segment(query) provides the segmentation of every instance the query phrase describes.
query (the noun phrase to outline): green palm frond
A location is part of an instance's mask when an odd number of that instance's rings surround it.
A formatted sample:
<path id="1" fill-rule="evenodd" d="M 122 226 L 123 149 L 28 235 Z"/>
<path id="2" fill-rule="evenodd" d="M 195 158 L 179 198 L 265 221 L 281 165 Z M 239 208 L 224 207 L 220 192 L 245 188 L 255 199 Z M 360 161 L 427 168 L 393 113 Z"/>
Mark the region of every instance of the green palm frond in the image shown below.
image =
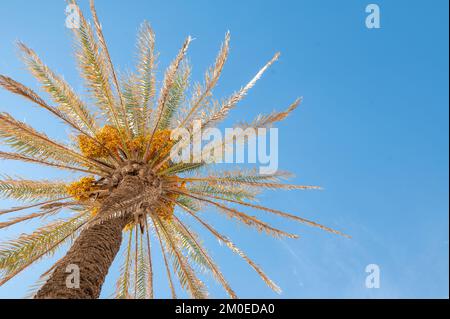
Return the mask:
<path id="1" fill-rule="evenodd" d="M 156 228 L 161 234 L 167 247 L 169 254 L 172 258 L 173 265 L 179 280 L 182 287 L 188 291 L 192 298 L 199 299 L 203 299 L 207 298 L 207 293 L 206 288 L 201 280 L 196 276 L 195 272 L 190 265 L 187 259 L 183 254 L 175 235 L 166 224 L 163 220 L 156 216 L 154 218 Z"/>
<path id="2" fill-rule="evenodd" d="M 221 212 L 225 213 L 228 217 L 236 219 L 241 222 L 245 225 L 254 228 L 260 232 L 265 232 L 266 234 L 281 238 L 281 237 L 285 237 L 295 239 L 299 236 L 281 230 L 271 226 L 268 224 L 252 216 L 246 214 L 233 208 L 227 206 L 200 196 L 178 191 L 174 191 L 175 193 L 184 195 L 205 203 L 217 209 Z"/>
<path id="3" fill-rule="evenodd" d="M 180 207 L 195 219 L 202 225 L 221 242 L 225 243 L 227 247 L 246 261 L 258 274 L 267 285 L 277 293 L 281 293 L 281 289 L 265 274 L 261 268 L 257 265 L 241 250 L 236 246 L 229 239 L 217 232 L 214 228 L 204 221 L 193 211 L 179 203 L 177 203 Z"/>
<path id="4" fill-rule="evenodd" d="M 130 230 L 127 232 L 128 236 L 128 240 L 124 256 L 125 256 L 123 265 L 122 265 L 119 277 L 116 285 L 116 289 L 115 298 L 118 299 L 129 299 L 130 295 L 130 284 L 131 286 L 130 280 L 132 260 L 132 246 L 133 232 L 134 231 Z"/>
<path id="5" fill-rule="evenodd" d="M 154 136 L 158 128 L 159 128 L 162 117 L 165 112 L 168 105 L 167 103 L 170 96 L 171 90 L 175 83 L 177 76 L 178 71 L 184 59 L 192 39 L 191 37 L 188 37 L 184 43 L 176 58 L 171 64 L 167 70 L 165 76 L 162 86 L 156 109 L 156 113 L 152 125 L 152 131 L 150 140 L 147 144 L 145 153 L 144 157 L 144 161 L 148 161 L 150 154 L 150 147 L 153 141 Z"/>
<path id="6" fill-rule="evenodd" d="M 12 219 L 6 222 L 0 222 L 0 229 L 3 229 L 20 223 L 34 219 L 41 218 L 46 218 L 54 215 L 58 213 L 62 210 L 62 207 L 56 207 L 54 208 L 48 209 L 44 209 L 44 210 L 38 213 L 33 213 L 23 216 L 15 218 Z"/>
<path id="7" fill-rule="evenodd" d="M 127 114 L 121 90 L 114 66 L 112 62 L 103 32 L 102 27 L 98 18 L 97 14 L 93 0 L 90 0 L 90 5 L 92 16 L 93 16 L 96 33 L 99 45 L 101 49 L 100 53 L 102 56 L 101 60 L 105 63 L 108 76 L 107 75 L 108 80 L 110 78 L 116 90 L 119 101 L 120 107 L 120 111 L 118 111 L 119 118 L 121 123 L 121 127 L 124 128 L 129 138 L 131 133 L 130 128 L 128 122 Z"/>
<path id="8" fill-rule="evenodd" d="M 71 149 L 63 144 L 55 141 L 43 133 L 38 132 L 26 124 L 15 119 L 6 113 L 0 113 L 0 140 L 3 140 L 7 145 L 16 150 L 19 154 L 37 159 L 44 160 L 51 159 L 58 163 L 65 164 L 71 166 L 88 167 L 99 168 L 99 163 L 87 158 Z M 103 170 L 106 167 L 102 166 Z"/>
<path id="9" fill-rule="evenodd" d="M 150 236 L 150 232 L 148 218 L 147 216 L 145 219 L 145 226 L 146 242 L 148 259 L 147 262 L 148 266 L 147 287 L 148 295 L 149 299 L 154 299 L 154 278 L 153 267 L 152 254 Z"/>
<path id="10" fill-rule="evenodd" d="M 232 109 L 236 107 L 239 102 L 247 95 L 250 89 L 254 87 L 256 83 L 273 63 L 275 63 L 279 58 L 280 54 L 278 52 L 256 75 L 248 84 L 239 91 L 235 93 L 229 98 L 222 103 L 218 108 L 213 110 L 203 118 L 203 127 L 210 127 L 215 125 L 219 123 L 224 120 Z"/>
<path id="11" fill-rule="evenodd" d="M 19 161 L 37 164 L 50 167 L 66 170 L 85 173 L 90 174 L 96 174 L 96 172 L 87 170 L 85 169 L 58 164 L 47 160 L 42 160 L 33 158 L 15 153 L 5 152 L 0 151 L 0 160 L 10 160 Z"/>
<path id="12" fill-rule="evenodd" d="M 38 181 L 19 179 L 12 179 L 8 177 L 3 177 L 0 181 L 0 197 L 24 201 L 51 200 L 59 199 L 67 197 L 68 195 L 66 191 L 66 183 L 53 182 L 49 181 Z"/>
<path id="13" fill-rule="evenodd" d="M 143 234 L 139 232 L 138 248 L 137 267 L 136 294 L 137 299 L 146 299 L 148 295 L 148 290 L 147 292 L 148 285 L 149 267 L 146 249 L 144 247 L 143 238 Z"/>
<path id="14" fill-rule="evenodd" d="M 172 299 L 177 299 L 177 297 L 172 277 L 170 266 L 168 260 L 168 254 L 166 246 L 164 244 L 163 239 L 163 235 L 161 234 L 154 218 L 151 217 L 157 238 L 159 242 L 161 250 L 163 257 L 165 267 L 168 280 L 169 286 L 171 293 Z"/>
<path id="15" fill-rule="evenodd" d="M 197 211 L 196 212 L 201 210 L 203 205 L 202 204 L 200 201 L 190 198 L 189 197 L 180 195 L 177 199 L 178 202 L 187 207 L 193 211 Z"/>
<path id="16" fill-rule="evenodd" d="M 37 54 L 23 43 L 19 43 L 19 49 L 23 52 L 24 60 L 29 69 L 34 76 L 41 84 L 43 89 L 51 96 L 53 101 L 57 104 L 59 112 L 64 115 L 71 124 L 74 127 L 80 131 L 95 134 L 98 128 L 94 117 L 72 88 L 66 81 L 56 74 L 46 65 L 42 61 Z"/>
<path id="17" fill-rule="evenodd" d="M 191 172 L 193 172 L 201 168 L 206 164 L 204 163 L 178 163 L 180 164 L 175 164 L 166 169 L 161 172 L 158 173 L 161 175 L 172 175 L 184 173 L 185 174 Z"/>
<path id="18" fill-rule="evenodd" d="M 263 211 L 277 215 L 286 218 L 294 220 L 298 222 L 306 224 L 310 226 L 319 228 L 325 231 L 339 235 L 349 238 L 349 236 L 344 234 L 343 233 L 320 224 L 294 215 L 283 212 L 279 210 L 273 209 L 267 207 L 246 202 L 239 200 L 235 200 L 223 197 L 221 197 L 210 195 L 204 194 L 202 195 L 212 199 L 217 200 L 225 202 L 232 203 L 244 206 Z M 202 193 L 197 193 L 200 194 Z"/>
<path id="19" fill-rule="evenodd" d="M 77 40 L 78 51 L 77 56 L 82 75 L 91 94 L 93 99 L 98 107 L 102 110 L 103 114 L 110 124 L 114 125 L 117 129 L 121 128 L 120 114 L 117 108 L 117 102 L 111 88 L 109 69 L 104 54 L 96 40 L 91 26 L 86 20 L 80 9 L 78 11 L 80 22 L 80 27 L 73 29 Z M 75 4 L 77 3 L 74 0 L 70 1 Z"/>
<path id="20" fill-rule="evenodd" d="M 86 223 L 87 219 L 88 213 L 83 213 L 75 217 L 67 220 L 56 221 L 39 229 L 34 233 L 21 236 L 17 239 L 0 245 L 0 269 L 3 278 L 0 281 L 1 286 L 27 267 L 43 257 L 50 255 L 67 240 L 73 237 L 82 226 Z"/>
<path id="21" fill-rule="evenodd" d="M 136 75 L 132 74 L 128 74 L 123 77 L 121 86 L 122 88 L 122 94 L 124 101 L 129 125 L 134 137 L 135 136 L 142 136 L 143 129 L 145 125 L 144 124 L 143 108 L 141 106 L 139 95 L 139 88 L 136 83 L 137 79 Z"/>
<path id="22" fill-rule="evenodd" d="M 146 136 L 147 128 L 150 122 L 150 116 L 152 108 L 152 104 L 156 91 L 155 66 L 156 61 L 155 50 L 155 35 L 149 23 L 145 22 L 141 26 L 139 31 L 137 44 L 138 50 L 138 60 L 136 80 L 137 94 L 137 98 L 139 102 L 140 111 L 136 119 L 136 123 L 139 128 L 139 133 Z"/>
<path id="23" fill-rule="evenodd" d="M 166 103 L 159 125 L 159 130 L 163 130 L 168 129 L 170 125 L 174 115 L 181 104 L 184 100 L 184 96 L 187 86 L 189 82 L 189 78 L 191 71 L 190 66 L 186 63 L 184 63 L 181 69 L 177 73 L 176 78 L 174 82 L 169 91 L 168 96 Z"/>
<path id="24" fill-rule="evenodd" d="M 261 115 L 256 118 L 250 125 L 245 124 L 238 126 L 245 129 L 249 127 L 258 128 L 265 128 L 270 127 L 275 123 L 280 122 L 284 120 L 294 111 L 298 108 L 302 100 L 302 99 L 299 98 L 293 103 L 284 111 L 278 112 L 274 112 L 268 115 Z"/>
<path id="25" fill-rule="evenodd" d="M 209 270 L 217 281 L 222 285 L 228 294 L 231 298 L 236 299 L 237 297 L 235 293 L 230 286 L 217 266 L 209 255 L 199 242 L 198 237 L 195 233 L 187 228 L 179 219 L 175 217 L 175 223 L 170 225 L 175 233 L 177 234 L 183 247 L 187 248 L 189 260 L 196 262 L 199 265 L 205 270 Z"/>
<path id="26" fill-rule="evenodd" d="M 260 192 L 258 190 L 247 187 L 244 185 L 229 185 L 219 184 L 213 185 L 206 182 L 202 182 L 204 183 L 194 184 L 187 187 L 188 191 L 194 193 L 210 195 L 219 195 L 228 199 L 245 200 L 243 199 L 255 201 L 257 196 Z"/>
<path id="27" fill-rule="evenodd" d="M 205 78 L 205 82 L 203 86 L 199 84 L 195 85 L 195 88 L 193 96 L 191 100 L 189 112 L 184 118 L 183 120 L 179 120 L 178 127 L 183 127 L 193 118 L 195 118 L 197 113 L 205 106 L 212 94 L 212 91 L 217 84 L 229 54 L 230 37 L 230 33 L 227 31 L 224 42 L 218 55 L 215 62 L 214 66 L 210 67 L 206 73 Z"/>

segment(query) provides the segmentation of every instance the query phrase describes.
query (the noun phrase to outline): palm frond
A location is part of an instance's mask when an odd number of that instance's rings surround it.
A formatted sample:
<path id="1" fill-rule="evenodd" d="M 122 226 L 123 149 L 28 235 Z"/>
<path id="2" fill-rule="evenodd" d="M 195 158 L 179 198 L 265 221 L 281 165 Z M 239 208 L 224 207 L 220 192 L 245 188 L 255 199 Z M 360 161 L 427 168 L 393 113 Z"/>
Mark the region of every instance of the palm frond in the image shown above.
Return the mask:
<path id="1" fill-rule="evenodd" d="M 203 86 L 197 85 L 190 103 L 191 106 L 189 112 L 180 123 L 178 127 L 184 127 L 195 115 L 204 105 L 206 101 L 211 97 L 212 91 L 217 84 L 229 54 L 230 34 L 231 33 L 227 32 L 224 42 L 216 59 L 214 66 L 210 67 L 205 76 L 205 82 Z"/>
<path id="2" fill-rule="evenodd" d="M 147 248 L 148 262 L 147 260 L 148 266 L 148 270 L 147 283 L 148 281 L 147 288 L 148 294 L 150 299 L 153 299 L 154 297 L 153 275 L 153 267 L 151 251 L 150 230 L 149 228 L 148 217 L 145 217 L 145 226 L 146 240 Z"/>
<path id="3" fill-rule="evenodd" d="M 144 247 L 143 240 L 143 234 L 139 231 L 140 237 L 138 243 L 137 267 L 136 269 L 137 273 L 136 288 L 137 292 L 136 295 L 137 299 L 146 299 L 148 294 L 147 290 L 148 286 L 149 266 L 146 252 Z"/>
<path id="4" fill-rule="evenodd" d="M 29 100 L 50 112 L 58 118 L 64 122 L 68 124 L 73 128 L 79 131 L 83 131 L 80 127 L 59 110 L 49 105 L 32 90 L 20 83 L 6 76 L 0 75 L 0 86 L 13 93 L 21 96 Z"/>
<path id="5" fill-rule="evenodd" d="M 217 266 L 209 255 L 206 251 L 198 241 L 198 240 L 191 230 L 189 230 L 175 215 L 175 223 L 173 228 L 179 235 L 180 239 L 183 243 L 183 246 L 188 248 L 189 252 L 189 259 L 195 261 L 199 264 L 202 265 L 211 271 L 214 277 L 224 288 L 228 294 L 231 298 L 236 299 L 237 297 L 235 293 L 230 286 Z"/>
<path id="6" fill-rule="evenodd" d="M 180 178 L 181 181 L 188 182 L 205 182 L 214 185 L 218 184 L 245 185 L 258 188 L 263 188 L 275 190 L 277 189 L 294 190 L 322 190 L 322 188 L 318 186 L 300 185 L 274 183 L 272 183 L 253 181 L 236 178 L 222 177 L 207 177 L 205 178 Z"/>
<path id="7" fill-rule="evenodd" d="M 199 169 L 205 165 L 204 163 L 178 163 L 180 164 L 175 164 L 164 170 L 160 172 L 157 173 L 160 175 L 173 175 L 177 174 L 184 173 L 192 172 Z"/>
<path id="8" fill-rule="evenodd" d="M 170 91 L 173 86 L 175 82 L 177 73 L 180 66 L 186 54 L 192 39 L 191 37 L 188 37 L 177 56 L 167 70 L 165 76 L 161 90 L 157 105 L 156 112 L 156 116 L 154 120 L 152 132 L 150 140 L 147 144 L 144 159 L 146 163 L 149 159 L 150 151 L 150 147 L 153 141 L 154 136 L 160 124 L 163 115 L 167 106 L 167 102 L 169 98 Z"/>
<path id="9" fill-rule="evenodd" d="M 33 208 L 39 207 L 42 208 L 47 208 L 48 206 L 49 205 L 54 204 L 62 200 L 66 200 L 70 198 L 71 197 L 68 197 L 64 198 L 60 198 L 53 200 L 42 202 L 37 203 L 30 205 L 23 206 L 11 208 L 6 210 L 0 210 L 0 216 L 3 215 L 7 214 L 21 211 L 26 210 Z"/>
<path id="10" fill-rule="evenodd" d="M 181 194 L 206 203 L 213 206 L 217 208 L 231 218 L 235 218 L 247 226 L 256 228 L 257 230 L 261 232 L 263 231 L 270 235 L 277 237 L 286 237 L 295 239 L 299 237 L 295 234 L 291 234 L 273 227 L 261 221 L 255 217 L 248 215 L 237 210 L 200 196 L 187 193 L 181 191 L 173 190 L 173 192 L 177 194 Z"/>
<path id="11" fill-rule="evenodd" d="M 26 162 L 37 164 L 45 166 L 57 168 L 59 169 L 72 171 L 85 173 L 90 174 L 100 174 L 101 176 L 101 173 L 95 171 L 91 171 L 80 168 L 63 165 L 43 160 L 33 158 L 19 154 L 7 152 L 4 152 L 0 151 L 0 159 L 5 160 L 10 160 Z"/>
<path id="12" fill-rule="evenodd" d="M 259 193 L 257 190 L 247 187 L 244 185 L 226 185 L 220 184 L 212 185 L 208 183 L 204 182 L 199 184 L 195 184 L 187 186 L 187 190 L 193 193 L 211 195 L 219 195 L 225 197 L 223 198 L 241 200 L 245 199 L 254 201 Z"/>
<path id="13" fill-rule="evenodd" d="M 137 94 L 140 110 L 135 122 L 139 128 L 139 133 L 145 136 L 150 122 L 150 114 L 152 109 L 151 104 L 156 92 L 155 65 L 156 58 L 155 53 L 155 35 L 149 23 L 145 22 L 141 26 L 139 31 L 137 44 L 138 50 L 138 57 L 139 61 L 137 67 L 136 85 L 138 89 Z"/>
<path id="14" fill-rule="evenodd" d="M 62 208 L 63 207 L 55 207 L 57 208 L 45 209 L 43 211 L 38 213 L 34 213 L 12 219 L 6 222 L 0 222 L 0 229 L 3 229 L 23 222 L 38 218 L 42 218 L 51 216 L 56 214 L 60 212 Z"/>
<path id="15" fill-rule="evenodd" d="M 0 287 L 27 267 L 43 257 L 54 253 L 56 249 L 68 239 L 74 236 L 79 229 L 86 223 L 89 213 L 84 213 L 70 219 L 58 221 L 38 229 L 35 233 L 20 236 L 18 239 L 0 245 L 0 269 L 3 277 L 0 281 Z"/>
<path id="16" fill-rule="evenodd" d="M 104 165 L 100 165 L 98 161 L 95 161 L 85 157 L 66 146 L 61 143 L 55 142 L 43 133 L 39 133 L 31 127 L 22 122 L 18 121 L 6 113 L 0 113 L 0 139 L 4 141 L 7 145 L 18 151 L 20 155 L 29 156 L 38 159 L 44 160 L 51 159 L 61 164 L 65 164 L 70 166 L 91 167 L 102 170 L 109 169 Z"/>
<path id="17" fill-rule="evenodd" d="M 298 221 L 299 222 L 314 227 L 319 228 L 325 231 L 339 235 L 349 238 L 349 236 L 342 233 L 338 231 L 328 227 L 312 221 L 290 214 L 274 209 L 241 201 L 242 200 L 235 200 L 227 198 L 215 196 L 207 194 L 202 194 L 205 196 L 212 199 L 228 202 L 256 209 L 267 212 L 272 213 L 279 216 Z M 197 193 L 193 193 L 200 195 L 203 193 Z"/>
<path id="18" fill-rule="evenodd" d="M 163 257 L 165 267 L 167 276 L 168 278 L 169 287 L 171 292 L 172 299 L 177 299 L 177 297 L 174 285 L 172 278 L 170 266 L 169 266 L 167 254 L 167 250 L 163 242 L 163 238 L 161 234 L 154 218 L 152 216 L 152 220 L 154 227 L 160 246 Z"/>
<path id="19" fill-rule="evenodd" d="M 47 181 L 38 181 L 19 179 L 12 179 L 8 177 L 0 178 L 0 197 L 13 199 L 23 201 L 50 200 L 60 199 L 68 196 L 66 189 L 66 183 L 53 182 Z"/>
<path id="20" fill-rule="evenodd" d="M 226 118 L 228 114 L 248 93 L 250 89 L 254 87 L 256 83 L 262 76 L 271 65 L 277 61 L 280 55 L 281 54 L 277 53 L 256 75 L 248 84 L 239 91 L 235 93 L 227 100 L 216 110 L 209 114 L 204 117 L 202 125 L 204 127 L 210 127 L 220 122 Z"/>
<path id="21" fill-rule="evenodd" d="M 242 124 L 238 126 L 244 129 L 250 127 L 252 127 L 256 129 L 260 128 L 264 128 L 271 127 L 274 123 L 283 121 L 294 111 L 297 109 L 302 101 L 303 100 L 299 98 L 293 103 L 284 111 L 278 112 L 274 112 L 268 115 L 261 115 L 256 118 L 251 124 Z"/>
<path id="22" fill-rule="evenodd" d="M 59 112 L 65 116 L 67 120 L 78 130 L 84 132 L 86 131 L 92 135 L 97 131 L 98 127 L 94 117 L 86 106 L 81 100 L 70 85 L 66 81 L 56 74 L 46 65 L 42 61 L 38 55 L 33 50 L 29 48 L 23 43 L 19 43 L 18 45 L 23 54 L 24 60 L 29 69 L 34 76 L 41 84 L 43 89 L 51 96 L 53 101 L 57 104 Z"/>
<path id="23" fill-rule="evenodd" d="M 124 101 L 118 79 L 106 42 L 103 32 L 102 27 L 98 18 L 97 12 L 94 4 L 94 0 L 90 0 L 90 7 L 94 21 L 95 28 L 100 47 L 101 47 L 101 53 L 103 56 L 102 60 L 105 61 L 106 67 L 108 70 L 113 83 L 116 89 L 117 95 L 119 99 L 120 108 L 119 117 L 120 118 L 122 127 L 124 127 L 129 137 L 131 136 L 130 128 L 128 122 L 127 114 L 125 106 Z"/>
<path id="24" fill-rule="evenodd" d="M 96 40 L 91 26 L 86 20 L 82 12 L 78 8 L 78 12 L 80 19 L 80 24 L 79 28 L 74 28 L 74 33 L 77 40 L 77 58 L 82 75 L 86 82 L 86 85 L 96 104 L 102 111 L 105 118 L 121 132 L 121 126 L 120 115 L 117 108 L 115 99 L 111 87 L 109 73 L 109 69 L 104 54 Z M 70 0 L 74 5 L 77 1 Z"/>
<path id="25" fill-rule="evenodd" d="M 207 298 L 207 294 L 206 289 L 203 283 L 196 275 L 185 256 L 182 253 L 176 238 L 164 221 L 157 216 L 151 216 L 156 221 L 155 225 L 164 239 L 164 241 L 167 245 L 169 253 L 172 258 L 173 264 L 179 279 L 181 286 L 188 291 L 192 298 L 199 299 L 203 299 Z"/>
<path id="26" fill-rule="evenodd" d="M 246 261 L 258 274 L 267 285 L 273 290 L 278 293 L 281 293 L 281 289 L 265 274 L 261 268 L 257 265 L 241 250 L 232 243 L 229 239 L 222 235 L 218 232 L 211 226 L 204 221 L 195 214 L 195 212 L 186 207 L 181 204 L 177 203 L 179 207 L 180 207 L 184 210 L 201 224 L 221 242 L 225 243 L 227 247 Z"/>
<path id="27" fill-rule="evenodd" d="M 140 136 L 144 136 L 143 133 L 144 122 L 143 109 L 140 102 L 139 91 L 140 89 L 136 83 L 138 81 L 136 75 L 132 74 L 126 74 L 122 80 L 122 94 L 126 110 L 129 125 L 134 137 Z"/>
<path id="28" fill-rule="evenodd" d="M 121 268 L 119 277 L 116 286 L 116 290 L 115 299 L 129 299 L 130 295 L 129 291 L 130 287 L 130 278 L 132 259 L 131 254 L 132 256 L 132 242 L 133 234 L 132 229 L 128 231 L 128 241 L 125 252 L 125 256 L 124 263 Z"/>
<path id="29" fill-rule="evenodd" d="M 181 69 L 177 73 L 176 78 L 173 84 L 169 90 L 168 97 L 166 103 L 159 125 L 158 129 L 163 130 L 168 129 L 170 125 L 174 115 L 181 104 L 184 100 L 184 96 L 188 83 L 191 70 L 190 66 L 186 63 L 184 63 Z"/>

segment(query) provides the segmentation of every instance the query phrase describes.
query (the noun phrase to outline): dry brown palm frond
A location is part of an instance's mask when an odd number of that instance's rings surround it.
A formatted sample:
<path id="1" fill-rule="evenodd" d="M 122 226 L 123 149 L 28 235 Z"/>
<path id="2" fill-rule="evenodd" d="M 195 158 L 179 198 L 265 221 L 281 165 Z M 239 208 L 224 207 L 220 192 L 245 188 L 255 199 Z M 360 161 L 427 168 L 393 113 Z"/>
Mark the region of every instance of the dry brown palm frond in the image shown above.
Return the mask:
<path id="1" fill-rule="evenodd" d="M 178 202 L 176 203 L 180 207 L 196 220 L 202 225 L 210 232 L 221 242 L 225 243 L 227 247 L 246 261 L 258 274 L 267 285 L 277 293 L 281 293 L 281 289 L 263 272 L 261 268 L 254 263 L 243 251 L 238 248 L 227 238 L 219 233 L 211 226 L 204 221 L 193 211 Z"/>

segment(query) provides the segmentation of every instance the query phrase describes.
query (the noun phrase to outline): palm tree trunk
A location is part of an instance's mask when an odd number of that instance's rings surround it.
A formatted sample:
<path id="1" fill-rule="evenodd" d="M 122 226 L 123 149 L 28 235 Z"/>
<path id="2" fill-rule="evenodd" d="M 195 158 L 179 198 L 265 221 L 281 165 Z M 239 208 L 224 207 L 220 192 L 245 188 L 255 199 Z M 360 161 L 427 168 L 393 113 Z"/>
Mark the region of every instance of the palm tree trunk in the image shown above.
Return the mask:
<path id="1" fill-rule="evenodd" d="M 130 222 L 129 218 L 121 217 L 122 218 L 111 219 L 88 228 L 82 232 L 67 254 L 57 265 L 50 278 L 34 297 L 37 299 L 94 299 L 98 298 L 106 276 L 111 265 L 120 248 L 122 240 L 122 233 L 125 226 Z M 74 288 L 66 283 L 71 274 L 66 271 L 72 271 L 74 266 L 79 268 L 79 288 Z"/>
<path id="2" fill-rule="evenodd" d="M 105 218 L 102 223 L 95 223 L 86 229 L 82 231 L 80 235 L 67 254 L 56 266 L 50 278 L 34 297 L 37 299 L 95 299 L 99 297 L 103 283 L 110 267 L 121 246 L 123 229 L 133 220 L 135 214 L 130 213 L 114 218 Z M 119 185 L 103 203 L 98 216 L 113 209 L 116 204 L 128 205 L 144 193 L 145 184 L 138 176 L 125 176 Z M 74 288 L 66 282 L 71 274 L 67 272 L 72 271 L 74 266 L 79 268 L 79 288 Z M 148 192 L 145 192 L 147 203 L 155 202 L 158 195 L 157 188 L 147 188 Z"/>

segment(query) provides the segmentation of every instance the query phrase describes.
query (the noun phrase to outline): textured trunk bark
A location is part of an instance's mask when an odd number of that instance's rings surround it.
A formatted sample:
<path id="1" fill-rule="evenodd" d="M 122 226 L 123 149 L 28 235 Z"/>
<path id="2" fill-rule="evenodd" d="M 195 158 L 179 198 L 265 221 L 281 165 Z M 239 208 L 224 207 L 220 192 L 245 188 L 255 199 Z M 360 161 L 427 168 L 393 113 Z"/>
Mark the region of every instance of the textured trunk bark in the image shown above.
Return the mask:
<path id="1" fill-rule="evenodd" d="M 130 220 L 124 217 L 105 221 L 104 223 L 95 225 L 83 231 L 73 245 L 67 254 L 56 267 L 50 278 L 46 283 L 39 291 L 35 297 L 37 299 L 94 299 L 99 297 L 102 286 L 109 269 L 113 261 L 121 246 L 123 229 L 128 224 Z M 79 268 L 79 288 L 71 288 L 66 282 L 71 274 L 66 271 L 73 271 L 74 266 Z"/>
<path id="2" fill-rule="evenodd" d="M 98 298 L 106 276 L 111 265 L 121 246 L 123 228 L 133 220 L 134 216 L 130 213 L 122 217 L 113 219 L 106 219 L 102 224 L 95 224 L 82 232 L 65 257 L 57 265 L 50 278 L 46 283 L 39 291 L 35 297 L 37 299 L 91 299 Z M 103 203 L 99 215 L 104 211 L 108 212 L 113 209 L 115 204 L 120 204 L 129 206 L 144 195 L 147 203 L 154 203 L 157 199 L 160 193 L 160 184 L 153 187 L 146 186 L 143 180 L 136 176 L 125 176 L 117 188 Z M 74 266 L 79 268 L 80 287 L 76 288 L 68 287 L 67 282 L 71 274 L 67 272 L 73 271 Z"/>

